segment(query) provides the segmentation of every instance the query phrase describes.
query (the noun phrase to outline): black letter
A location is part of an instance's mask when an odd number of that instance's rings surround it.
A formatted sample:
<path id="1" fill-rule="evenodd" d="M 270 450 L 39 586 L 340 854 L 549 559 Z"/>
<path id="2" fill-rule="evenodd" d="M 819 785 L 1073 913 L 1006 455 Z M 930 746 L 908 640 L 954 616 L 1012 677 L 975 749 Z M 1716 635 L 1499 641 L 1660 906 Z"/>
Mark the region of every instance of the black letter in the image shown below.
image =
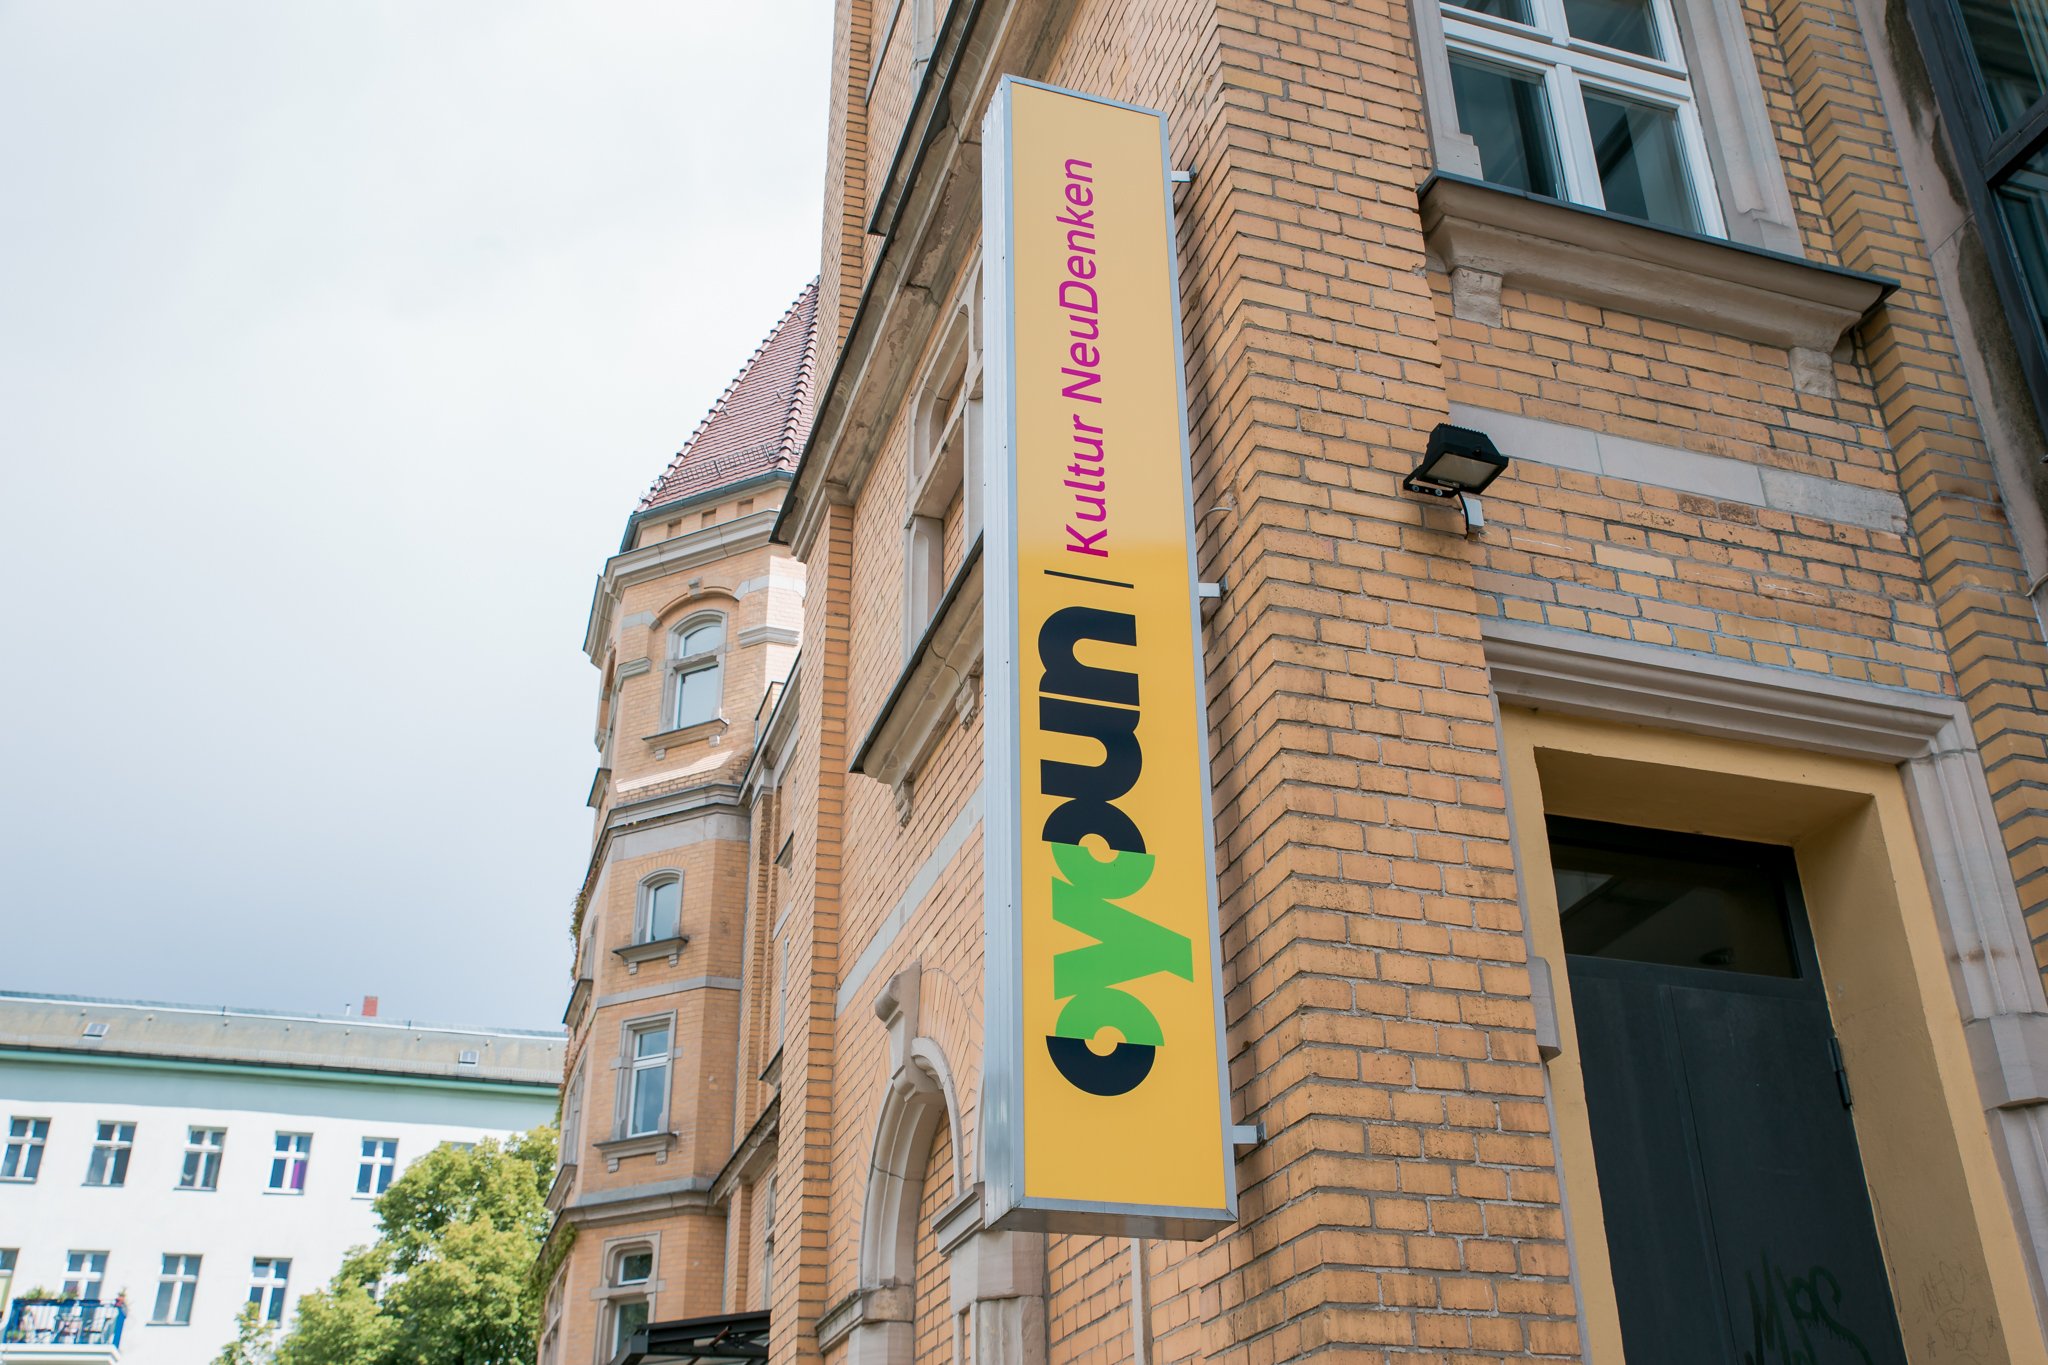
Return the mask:
<path id="1" fill-rule="evenodd" d="M 1038 639 L 1038 651 L 1044 670 L 1039 685 L 1039 691 L 1134 707 L 1139 704 L 1139 684 L 1137 674 L 1080 664 L 1075 657 L 1078 644 L 1083 638 L 1106 644 L 1134 646 L 1137 638 L 1134 615 L 1072 605 L 1051 614 L 1042 625 Z"/>
<path id="2" fill-rule="evenodd" d="M 1108 1056 L 1095 1054 L 1084 1040 L 1048 1035 L 1045 1040 L 1050 1055 L 1061 1075 L 1071 1084 L 1089 1094 L 1110 1097 L 1128 1093 L 1143 1081 L 1151 1069 L 1157 1050 L 1153 1045 L 1119 1042 Z"/>
<path id="3" fill-rule="evenodd" d="M 1098 766 L 1041 760 L 1040 790 L 1064 800 L 1046 819 L 1041 835 L 1046 842 L 1079 845 L 1089 833 L 1099 834 L 1112 850 L 1145 853 L 1144 838 L 1133 821 L 1110 803 L 1130 791 L 1141 773 L 1141 753 L 1135 734 L 1139 712 L 1066 700 L 1040 698 L 1040 729 L 1095 740 L 1103 746 L 1105 758 Z"/>

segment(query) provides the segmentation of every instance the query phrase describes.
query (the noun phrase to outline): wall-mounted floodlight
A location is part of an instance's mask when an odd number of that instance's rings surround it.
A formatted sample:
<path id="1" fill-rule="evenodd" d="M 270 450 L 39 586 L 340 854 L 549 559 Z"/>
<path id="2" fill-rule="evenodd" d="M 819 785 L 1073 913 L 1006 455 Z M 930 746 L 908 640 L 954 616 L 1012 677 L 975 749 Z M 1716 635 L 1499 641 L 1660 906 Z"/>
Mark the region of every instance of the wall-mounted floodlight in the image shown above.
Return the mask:
<path id="1" fill-rule="evenodd" d="M 1442 422 L 1432 430 L 1422 462 L 1402 480 L 1403 489 L 1439 499 L 1458 498 L 1465 519 L 1467 535 L 1485 525 L 1478 497 L 1510 463 L 1485 433 Z"/>

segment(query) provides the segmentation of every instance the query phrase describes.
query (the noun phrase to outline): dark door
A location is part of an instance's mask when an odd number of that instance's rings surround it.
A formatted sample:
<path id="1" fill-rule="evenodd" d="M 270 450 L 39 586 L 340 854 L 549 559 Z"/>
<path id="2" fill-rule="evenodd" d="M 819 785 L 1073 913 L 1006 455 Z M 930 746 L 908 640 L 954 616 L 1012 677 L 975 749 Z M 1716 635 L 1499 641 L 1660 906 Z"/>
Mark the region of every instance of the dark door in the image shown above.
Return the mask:
<path id="1" fill-rule="evenodd" d="M 1600 1189 L 1626 1354 L 1635 1365 L 1903 1365 L 1905 1356 L 1871 1210 L 1825 999 L 1788 849 L 1554 818 L 1550 836 Z"/>

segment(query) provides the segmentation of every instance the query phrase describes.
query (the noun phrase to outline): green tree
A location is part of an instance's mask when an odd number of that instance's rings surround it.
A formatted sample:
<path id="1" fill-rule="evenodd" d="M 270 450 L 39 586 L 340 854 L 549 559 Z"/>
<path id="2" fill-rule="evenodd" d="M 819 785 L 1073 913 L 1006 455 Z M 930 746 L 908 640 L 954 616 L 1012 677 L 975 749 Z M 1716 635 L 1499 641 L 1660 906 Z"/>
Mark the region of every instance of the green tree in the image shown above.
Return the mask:
<path id="1" fill-rule="evenodd" d="M 244 1305 L 236 1320 L 236 1336 L 216 1357 L 212 1365 L 270 1365 L 276 1354 L 278 1342 L 275 1326 L 261 1316 L 258 1304 L 253 1301 Z"/>
<path id="2" fill-rule="evenodd" d="M 412 1164 L 375 1203 L 380 1234 L 375 1244 L 352 1251 L 326 1290 L 302 1298 L 290 1333 L 277 1345 L 275 1365 L 525 1365 L 534 1358 L 542 1291 L 531 1272 L 549 1221 L 543 1198 L 555 1164 L 556 1131 L 542 1127 L 500 1143 L 488 1140 L 468 1150 L 444 1144 Z M 215 1365 L 264 1365 L 246 1358 L 218 1361 Z"/>

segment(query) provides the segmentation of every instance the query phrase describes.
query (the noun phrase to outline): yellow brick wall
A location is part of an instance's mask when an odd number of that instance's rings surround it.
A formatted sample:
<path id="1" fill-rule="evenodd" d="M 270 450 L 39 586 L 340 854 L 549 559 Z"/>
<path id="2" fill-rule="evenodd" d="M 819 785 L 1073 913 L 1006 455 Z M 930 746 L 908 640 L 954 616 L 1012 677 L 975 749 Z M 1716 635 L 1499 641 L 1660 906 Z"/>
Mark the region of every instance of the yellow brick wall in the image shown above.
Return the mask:
<path id="1" fill-rule="evenodd" d="M 1125 1240 L 1061 1236 L 1048 1241 L 1048 1346 L 1054 1360 L 1279 1362 L 1317 1353 L 1375 1359 L 1576 1358 L 1580 1347 L 1480 625 L 1495 616 L 1751 663 L 1960 697 L 1971 710 L 2038 943 L 2048 939 L 2044 653 L 1848 6 L 1839 0 L 1748 0 L 1743 7 L 1802 238 L 1811 257 L 1900 279 L 1824 397 L 1795 391 L 1783 351 L 1509 287 L 1497 327 L 1459 319 L 1422 239 L 1415 195 L 1431 164 L 1405 4 L 1382 0 L 1340 6 L 1224 0 L 1075 0 L 1040 77 L 1167 110 L 1174 161 L 1197 175 L 1177 197 L 1202 569 L 1231 588 L 1206 629 L 1232 1107 L 1269 1137 L 1240 1161 L 1241 1225 L 1202 1245 L 1148 1244 L 1138 1273 Z M 760 912 L 733 959 L 747 983 L 730 1038 L 749 1068 L 778 1041 L 761 1036 L 774 983 L 766 925 L 791 900 L 772 1277 L 759 1259 L 769 1222 L 729 1233 L 750 1285 L 771 1280 L 776 1361 L 816 1357 L 815 1323 L 857 1288 L 860 1225 L 890 1053 L 872 1004 L 893 974 L 918 963 L 922 1028 L 952 1063 L 962 1152 L 975 1151 L 982 977 L 979 833 L 954 852 L 917 906 L 898 902 L 980 784 L 980 716 L 947 726 L 915 776 L 906 817 L 894 793 L 846 768 L 902 670 L 906 407 L 876 439 L 871 471 L 850 504 L 829 507 L 809 556 L 801 690 L 788 786 L 758 807 L 753 847 L 734 862 L 734 895 Z M 1883 532 L 1521 460 L 1488 496 L 1489 529 L 1469 541 L 1398 487 L 1453 402 L 1902 495 L 1909 524 Z M 893 46 L 867 103 L 868 60 L 891 5 L 847 0 L 837 7 L 821 309 L 835 348 L 874 260 L 863 218 L 900 133 L 909 87 Z M 916 1343 L 921 1361 L 951 1358 L 930 1220 L 953 1194 L 936 1151 L 927 1155 L 918 1240 Z M 906 920 L 841 1007 L 849 975 L 900 907 Z M 728 1120 L 733 1141 L 768 1099 L 747 1080 Z M 769 864 L 785 826 L 795 841 L 788 888 Z M 1133 1341 L 1134 1273 L 1151 1307 Z"/>
<path id="2" fill-rule="evenodd" d="M 1852 5 L 1809 0 L 1773 0 L 1772 8 L 1793 82 L 1799 117 L 1815 150 L 1820 194 L 1844 264 L 1896 277 L 1902 285 L 1863 329 L 1863 353 L 1874 384 L 1943 637 L 1956 673 L 1957 691 L 1969 709 L 2039 962 L 2048 966 L 2048 805 L 2039 794 L 2048 788 L 2048 657 L 2015 540 L 1999 502 L 1998 488 L 1888 129 L 1881 116 L 1878 91 Z"/>
<path id="3" fill-rule="evenodd" d="M 730 983 L 759 978 L 763 937 L 748 912 L 769 888 L 773 847 L 757 848 L 753 834 L 772 839 L 772 819 L 756 828 L 733 795 L 752 755 L 759 702 L 768 686 L 786 673 L 794 647 L 767 642 L 741 643 L 741 634 L 767 627 L 794 631 L 802 621 L 802 570 L 781 549 L 760 544 L 722 558 L 627 585 L 611 608 L 613 635 L 598 652 L 604 680 L 616 680 L 619 665 L 645 657 L 653 668 L 619 682 L 610 779 L 596 816 L 600 832 L 617 805 L 700 789 L 725 794 L 713 815 L 633 824 L 629 832 L 599 846 L 578 903 L 578 970 L 590 978 L 592 1002 L 571 1032 L 564 1076 L 583 1075 L 582 1142 L 563 1156 L 577 1168 L 564 1196 L 564 1220 L 581 1229 L 562 1269 L 564 1361 L 601 1363 L 612 1355 L 603 1333 L 606 1248 L 629 1236 L 658 1240 L 656 1320 L 716 1313 L 728 1300 L 729 1243 L 755 1235 L 744 1200 L 735 1234 L 723 1211 L 702 1198 L 659 1201 L 643 1212 L 593 1218 L 578 1200 L 629 1195 L 640 1187 L 715 1178 L 763 1101 L 758 1074 L 739 1065 L 748 996 Z M 676 1138 L 668 1153 L 623 1155 L 615 1172 L 597 1144 L 613 1137 L 621 1095 L 622 1030 L 629 1021 L 672 1013 L 676 1022 L 668 1117 Z M 726 615 L 722 727 L 700 728 L 678 738 L 662 735 L 667 629 L 702 609 Z M 688 939 L 674 966 L 662 957 L 630 966 L 613 951 L 634 939 L 640 885 L 650 874 L 682 873 L 681 933 Z M 774 505 L 775 495 L 709 501 L 673 519 L 645 522 L 635 538 L 641 548 Z M 756 1019 L 748 1043 L 758 1050 L 765 1021 Z M 744 1272 L 731 1293 L 749 1292 Z"/>

